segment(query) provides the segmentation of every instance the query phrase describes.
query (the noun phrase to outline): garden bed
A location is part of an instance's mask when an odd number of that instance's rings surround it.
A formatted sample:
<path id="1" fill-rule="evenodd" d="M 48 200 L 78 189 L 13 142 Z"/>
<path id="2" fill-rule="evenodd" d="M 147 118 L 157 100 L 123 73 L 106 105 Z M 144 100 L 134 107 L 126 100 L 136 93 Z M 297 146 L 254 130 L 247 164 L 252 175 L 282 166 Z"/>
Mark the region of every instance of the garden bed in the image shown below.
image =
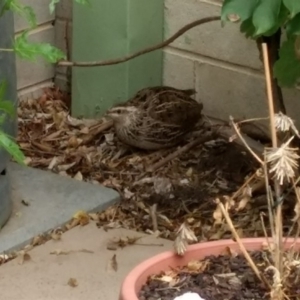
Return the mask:
<path id="1" fill-rule="evenodd" d="M 122 202 L 99 214 L 98 225 L 107 229 L 121 226 L 139 231 L 150 232 L 157 229 L 161 237 L 174 239 L 176 230 L 185 219 L 200 240 L 215 240 L 231 237 L 230 230 L 224 222 L 216 225 L 213 215 L 216 208 L 215 199 L 234 193 L 243 183 L 246 177 L 256 171 L 257 164 L 247 152 L 233 143 L 218 138 L 193 148 L 154 171 L 149 171 L 149 167 L 170 153 L 176 151 L 177 147 L 157 152 L 150 152 L 128 149 L 115 138 L 114 131 L 105 119 L 95 120 L 73 119 L 69 114 L 69 98 L 56 89 L 48 89 L 38 100 L 21 101 L 18 109 L 19 125 L 18 141 L 27 158 L 26 162 L 30 166 L 55 172 L 63 176 L 69 176 L 77 180 L 84 180 L 116 189 L 122 196 Z M 233 212 L 232 216 L 237 230 L 242 237 L 263 236 L 261 221 L 261 212 L 268 212 L 265 197 L 262 190 L 262 194 L 254 194 L 247 204 L 245 209 Z M 293 206 L 289 207 L 288 200 L 284 208 L 285 230 L 289 229 L 293 215 Z M 211 130 L 207 126 L 199 129 L 196 135 L 211 136 Z M 156 203 L 157 228 L 154 223 L 152 209 Z M 187 142 L 196 138 L 191 135 Z"/>

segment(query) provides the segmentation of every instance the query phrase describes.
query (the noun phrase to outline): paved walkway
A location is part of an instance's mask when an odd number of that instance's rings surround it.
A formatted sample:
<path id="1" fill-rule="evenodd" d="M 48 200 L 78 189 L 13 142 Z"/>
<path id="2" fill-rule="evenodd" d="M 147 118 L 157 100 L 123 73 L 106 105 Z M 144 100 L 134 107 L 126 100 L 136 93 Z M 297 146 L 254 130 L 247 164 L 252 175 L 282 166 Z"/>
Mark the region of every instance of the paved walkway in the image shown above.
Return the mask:
<path id="1" fill-rule="evenodd" d="M 102 229 L 98 229 L 94 222 L 82 227 L 76 227 L 63 234 L 61 240 L 57 241 L 52 240 L 43 245 L 36 247 L 29 252 L 30 259 L 22 263 L 19 258 L 0 266 L 0 282 L 1 300 L 64 300 L 68 299 L 77 300 L 117 300 L 120 286 L 125 275 L 136 265 L 145 259 L 165 250 L 172 250 L 172 242 L 165 240 L 123 229 L 116 229 L 106 232 Z M 133 245 L 117 250 L 107 250 L 107 246 L 112 239 L 144 236 L 136 242 L 150 245 Z M 117 271 L 113 270 L 111 259 L 116 253 Z M 49 254 L 56 251 L 62 255 Z M 163 244 L 163 246 L 156 246 L 152 244 Z M 71 287 L 77 283 L 76 287 Z"/>

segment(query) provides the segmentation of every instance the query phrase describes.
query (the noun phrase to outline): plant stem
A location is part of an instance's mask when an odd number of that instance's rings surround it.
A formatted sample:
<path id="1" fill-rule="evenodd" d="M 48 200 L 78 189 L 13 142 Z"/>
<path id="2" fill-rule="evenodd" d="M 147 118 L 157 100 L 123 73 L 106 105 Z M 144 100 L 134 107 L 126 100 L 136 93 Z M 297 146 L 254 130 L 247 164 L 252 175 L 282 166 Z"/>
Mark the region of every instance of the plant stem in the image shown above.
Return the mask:
<path id="1" fill-rule="evenodd" d="M 14 50 L 15 49 L 10 49 L 0 48 L 0 51 L 5 52 L 13 52 Z"/>
<path id="2" fill-rule="evenodd" d="M 268 57 L 269 65 L 271 66 L 270 71 L 271 77 L 272 89 L 274 108 L 274 109 L 277 114 L 280 110 L 283 114 L 286 114 L 286 108 L 284 102 L 282 91 L 281 87 L 279 86 L 278 81 L 273 75 L 273 67 L 275 63 L 279 58 L 279 52 L 281 45 L 281 29 L 279 28 L 277 32 L 272 35 L 273 36 L 259 38 L 257 41 L 258 46 L 259 46 L 260 55 L 261 57 L 262 55 L 261 51 L 261 47 L 263 43 L 266 43 L 268 47 Z M 263 61 L 262 57 L 261 58 L 262 62 Z"/>
<path id="3" fill-rule="evenodd" d="M 276 260 L 275 258 L 276 267 L 281 274 L 283 274 L 282 256 L 283 244 L 282 219 L 282 204 L 280 201 L 281 189 L 278 180 L 274 178 L 274 186 L 276 197 L 277 206 L 276 211 L 275 229 L 276 233 L 276 240 Z M 272 140 L 272 147 L 277 149 L 278 144 L 275 125 L 274 108 L 274 102 L 272 88 L 271 75 L 269 62 L 268 55 L 268 48 L 266 43 L 263 43 L 262 46 L 263 55 L 265 71 L 266 85 L 267 86 L 268 102 L 270 121 L 270 128 Z"/>
<path id="4" fill-rule="evenodd" d="M 225 208 L 223 204 L 219 201 L 218 204 L 227 223 L 234 237 L 240 248 L 240 249 L 248 263 L 258 278 L 265 284 L 266 288 L 267 288 L 271 289 L 270 285 L 267 280 L 264 276 L 258 269 L 246 249 L 237 232 L 228 213 Z"/>
<path id="5" fill-rule="evenodd" d="M 165 47 L 170 44 L 174 41 L 179 37 L 189 30 L 197 26 L 212 22 L 221 20 L 221 16 L 215 16 L 211 17 L 206 17 L 192 22 L 184 26 L 180 29 L 173 35 L 169 38 L 161 43 L 148 47 L 129 55 L 119 58 L 99 61 L 87 62 L 82 62 L 62 61 L 58 62 L 58 66 L 77 67 L 93 67 L 102 66 L 113 65 L 125 62 L 137 57 Z"/>
<path id="6" fill-rule="evenodd" d="M 241 141 L 247 149 L 256 159 L 262 166 L 264 163 L 254 152 L 248 145 L 247 143 L 241 134 L 240 131 L 237 126 L 234 122 L 234 120 L 232 116 L 230 116 L 230 122 L 234 129 L 237 135 Z"/>

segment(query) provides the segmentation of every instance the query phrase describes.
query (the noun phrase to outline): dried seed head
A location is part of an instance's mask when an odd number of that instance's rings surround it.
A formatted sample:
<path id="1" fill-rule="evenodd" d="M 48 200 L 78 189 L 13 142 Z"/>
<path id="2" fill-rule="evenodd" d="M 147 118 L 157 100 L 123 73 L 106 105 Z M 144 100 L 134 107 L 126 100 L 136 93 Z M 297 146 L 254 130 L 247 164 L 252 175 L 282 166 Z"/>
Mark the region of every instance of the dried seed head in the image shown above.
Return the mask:
<path id="1" fill-rule="evenodd" d="M 186 223 L 183 223 L 180 227 L 177 232 L 177 236 L 184 240 L 192 242 L 193 241 L 198 241 L 198 240 L 194 233 Z"/>
<path id="2" fill-rule="evenodd" d="M 288 131 L 292 130 L 296 136 L 297 135 L 299 138 L 299 133 L 295 125 L 293 120 L 289 117 L 280 112 L 277 114 L 275 114 L 275 127 L 277 131 L 285 132 Z"/>
<path id="3" fill-rule="evenodd" d="M 282 186 L 284 179 L 286 179 L 289 183 L 290 179 L 295 177 L 295 173 L 294 169 L 298 168 L 298 162 L 299 156 L 296 152 L 297 148 L 290 148 L 289 145 L 293 138 L 292 136 L 287 142 L 283 144 L 278 148 L 267 148 L 265 153 L 267 162 L 270 163 L 271 167 L 270 172 L 274 173 L 276 178 L 277 178 Z"/>
<path id="4" fill-rule="evenodd" d="M 189 227 L 186 223 L 183 223 L 178 230 L 176 234 L 177 236 L 174 242 L 174 247 L 177 254 L 183 256 L 187 248 L 188 242 L 197 241 L 199 241 L 198 240 L 194 233 Z"/>
<path id="5" fill-rule="evenodd" d="M 179 236 L 177 236 L 174 242 L 174 247 L 175 251 L 178 255 L 183 256 L 185 254 L 187 247 L 188 244 L 186 240 L 184 240 Z"/>

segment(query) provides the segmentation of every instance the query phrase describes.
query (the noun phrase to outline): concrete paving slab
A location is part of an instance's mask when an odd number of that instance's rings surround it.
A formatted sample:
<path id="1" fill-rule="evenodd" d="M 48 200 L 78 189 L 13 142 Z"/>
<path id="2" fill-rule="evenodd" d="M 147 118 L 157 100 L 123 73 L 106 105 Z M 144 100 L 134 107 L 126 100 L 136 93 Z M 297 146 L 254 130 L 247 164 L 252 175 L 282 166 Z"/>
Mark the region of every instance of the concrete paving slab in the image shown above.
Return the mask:
<path id="1" fill-rule="evenodd" d="M 89 212 L 101 211 L 120 200 L 119 195 L 116 191 L 101 186 L 79 181 L 58 175 L 49 172 L 21 166 L 11 162 L 8 169 L 11 175 L 13 203 L 14 207 L 12 217 L 0 232 L 0 253 L 7 251 L 19 249 L 25 245 L 35 236 L 67 223 L 78 210 L 83 210 Z M 26 206 L 21 203 L 22 199 L 28 202 L 30 206 Z"/>
<path id="2" fill-rule="evenodd" d="M 163 251 L 172 249 L 172 242 L 167 240 L 159 239 L 152 236 L 123 229 L 116 229 L 106 232 L 102 229 L 98 229 L 93 222 L 85 227 L 77 227 L 63 234 L 61 241 L 50 241 L 43 245 L 36 247 L 29 252 L 31 260 L 27 261 L 20 265 L 18 258 L 0 267 L 0 281 L 1 299 L 10 300 L 30 300 L 34 299 L 53 300 L 64 300 L 68 299 L 77 300 L 117 300 L 121 283 L 128 272 L 139 263 L 148 258 Z M 139 237 L 144 236 L 138 242 L 146 245 L 133 245 L 114 251 L 107 250 L 107 244 L 114 238 Z M 118 269 L 115 271 L 108 267 L 110 261 L 114 254 L 116 254 Z M 56 250 L 65 251 L 75 251 L 66 255 L 52 255 L 49 253 Z M 68 285 L 69 278 L 75 278 L 78 283 L 78 287 L 72 287 Z M 94 253 L 76 252 L 81 249 L 93 251 Z M 164 246 L 153 246 L 160 244 Z"/>

